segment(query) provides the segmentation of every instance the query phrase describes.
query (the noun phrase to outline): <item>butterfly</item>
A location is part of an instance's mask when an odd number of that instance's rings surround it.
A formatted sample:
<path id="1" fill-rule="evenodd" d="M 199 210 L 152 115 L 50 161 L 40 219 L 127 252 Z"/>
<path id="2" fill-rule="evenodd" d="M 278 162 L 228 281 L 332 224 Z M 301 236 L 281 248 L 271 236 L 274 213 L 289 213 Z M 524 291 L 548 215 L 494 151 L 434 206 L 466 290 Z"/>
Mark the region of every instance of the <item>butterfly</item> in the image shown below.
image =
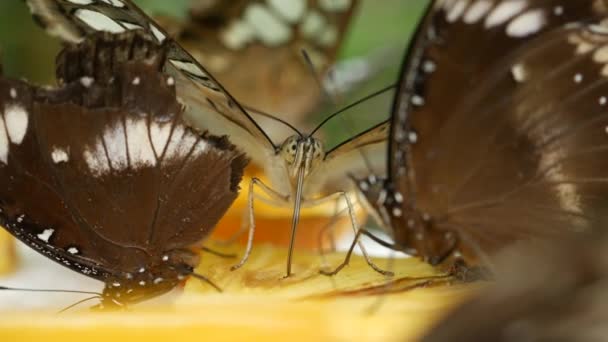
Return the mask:
<path id="1" fill-rule="evenodd" d="M 308 114 L 318 106 L 321 97 L 320 90 L 310 69 L 302 55 L 302 50 L 307 53 L 320 76 L 326 75 L 329 69 L 334 63 L 349 24 L 352 20 L 358 1 L 273 0 L 269 1 L 238 0 L 234 1 L 191 1 L 188 19 L 178 21 L 163 17 L 159 18 L 159 23 L 236 98 L 247 106 L 294 120 Z M 268 130 L 267 122 L 263 127 Z"/>
<path id="2" fill-rule="evenodd" d="M 357 179 L 360 192 L 370 211 L 395 240 L 393 245 L 364 230 L 357 235 L 368 235 L 380 243 L 419 257 L 433 265 L 439 265 L 466 278 L 468 266 L 491 266 L 490 255 L 517 240 L 532 238 L 548 239 L 573 232 L 590 231 L 606 223 L 602 213 L 608 193 L 607 180 L 602 161 L 607 159 L 608 89 L 606 82 L 606 26 L 584 24 L 607 14 L 606 1 L 590 1 L 458 0 L 454 1 L 433 1 L 429 6 L 405 59 L 400 82 L 393 106 L 386 179 L 373 175 Z M 323 273 L 334 274 L 348 263 L 348 258 L 337 269 Z"/>
<path id="3" fill-rule="evenodd" d="M 605 320 L 606 314 L 605 298 L 608 292 L 606 266 L 606 251 L 608 241 L 603 234 L 595 234 L 591 237 L 570 239 L 550 244 L 531 244 L 506 249 L 497 259 L 501 273 L 498 280 L 446 315 L 446 317 L 432 327 L 421 341 L 585 341 L 605 340 L 606 332 Z"/>
<path id="4" fill-rule="evenodd" d="M 271 185 L 267 185 L 255 177 L 248 186 L 250 228 L 247 249 L 240 263 L 235 268 L 241 267 L 246 261 L 252 247 L 255 225 L 253 210 L 254 199 L 263 193 L 267 202 L 280 206 L 293 206 L 294 212 L 291 230 L 291 243 L 287 266 L 287 276 L 291 275 L 291 255 L 301 205 L 309 206 L 341 200 L 348 206 L 353 228 L 357 226 L 353 212 L 354 204 L 347 193 L 353 186 L 352 181 L 345 176 L 347 171 L 355 176 L 368 173 L 371 165 L 378 166 L 377 170 L 383 171 L 385 154 L 379 153 L 385 149 L 388 133 L 388 121 L 382 121 L 330 149 L 324 148 L 321 140 L 315 137 L 319 127 L 332 119 L 336 119 L 338 112 L 328 118 L 307 135 L 290 126 L 295 133 L 280 143 L 275 143 L 234 97 L 216 80 L 214 76 L 131 1 L 123 0 L 102 1 L 98 0 L 77 1 L 73 0 L 26 0 L 32 14 L 48 32 L 66 41 L 80 41 L 90 34 L 101 31 L 117 34 L 132 30 L 142 31 L 168 47 L 163 71 L 175 79 L 177 97 L 185 105 L 184 116 L 192 126 L 217 135 L 228 135 L 232 142 L 245 152 L 255 164 L 262 166 Z M 267 16 L 255 16 L 256 38 L 264 42 L 265 35 L 273 35 L 260 22 L 266 23 Z M 353 1 L 319 1 L 318 5 L 329 6 L 334 10 L 349 11 Z M 260 6 L 256 1 L 249 6 Z M 273 1 L 274 6 L 282 6 Z M 255 188 L 259 193 L 254 195 Z"/>
<path id="5" fill-rule="evenodd" d="M 26 82 L 0 77 L 0 224 L 28 246 L 64 266 L 105 283 L 101 306 L 120 306 L 141 301 L 171 290 L 188 276 L 206 279 L 192 271 L 199 263 L 197 249 L 238 195 L 239 185 L 247 160 L 227 139 L 196 131 L 185 123 L 183 108 L 175 97 L 175 80 L 159 72 L 167 48 L 138 34 L 126 33 L 121 35 L 97 34 L 78 44 L 66 47 L 57 58 L 57 78 L 61 84 L 55 88 L 37 87 Z"/>

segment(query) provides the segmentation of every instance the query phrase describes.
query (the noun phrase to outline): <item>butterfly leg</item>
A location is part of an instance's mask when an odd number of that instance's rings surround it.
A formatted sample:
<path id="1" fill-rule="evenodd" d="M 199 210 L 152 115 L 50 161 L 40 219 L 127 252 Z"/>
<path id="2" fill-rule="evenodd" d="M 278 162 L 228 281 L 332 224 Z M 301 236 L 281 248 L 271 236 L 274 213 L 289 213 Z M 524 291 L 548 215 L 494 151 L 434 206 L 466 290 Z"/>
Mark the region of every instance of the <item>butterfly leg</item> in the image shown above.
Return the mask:
<path id="1" fill-rule="evenodd" d="M 330 221 L 319 231 L 318 235 L 318 239 L 319 253 L 322 261 L 322 265 L 327 265 L 327 261 L 325 257 L 326 252 L 324 249 L 324 238 L 327 234 L 330 245 L 330 252 L 334 252 L 337 250 L 334 232 L 335 224 L 338 218 L 343 214 L 344 210 L 339 210 L 339 201 L 336 201 L 334 213 Z"/>
<path id="2" fill-rule="evenodd" d="M 202 248 L 201 246 L 201 251 L 206 252 L 213 255 L 223 258 L 235 258 L 236 256 L 236 254 L 230 253 L 226 253 L 220 252 L 205 246 L 203 246 Z"/>
<path id="3" fill-rule="evenodd" d="M 321 270 L 320 269 L 320 273 L 327 276 L 331 276 L 335 275 L 341 271 L 344 267 L 348 265 L 353 252 L 356 245 L 360 243 L 360 239 L 361 235 L 365 235 L 385 247 L 391 248 L 392 244 L 389 243 L 380 239 L 367 230 L 361 227 L 357 232 L 351 244 L 344 260 L 338 267 L 331 271 Z M 379 267 L 369 261 L 367 262 L 373 269 L 386 276 L 392 276 L 395 274 L 392 272 L 380 269 L 375 268 Z"/>
<path id="4" fill-rule="evenodd" d="M 330 252 L 336 252 L 336 241 L 334 233 L 334 227 L 337 219 L 344 211 L 339 210 L 339 201 L 336 201 L 335 204 L 334 212 L 329 222 L 320 230 L 318 234 L 318 239 L 319 251 L 322 255 L 324 252 L 323 248 L 324 242 L 324 238 L 326 235 L 329 242 L 330 248 Z"/>
<path id="5" fill-rule="evenodd" d="M 354 207 L 351 200 L 345 191 L 339 191 L 324 198 L 306 202 L 310 205 L 318 205 L 325 202 L 334 200 L 337 198 L 343 198 L 346 202 L 351 222 L 351 225 L 356 236 L 354 243 L 358 245 L 361 250 L 364 257 L 369 266 L 377 272 L 383 275 L 392 277 L 393 273 L 382 269 L 373 262 L 367 253 L 366 249 L 362 243 L 358 238 L 360 229 L 359 228 L 354 211 Z M 350 251 L 347 257 L 346 264 L 350 259 Z M 365 235 L 372 235 L 369 233 Z"/>
<path id="6" fill-rule="evenodd" d="M 254 191 L 256 186 L 261 189 L 264 193 L 270 197 L 272 201 L 284 203 L 287 201 L 288 197 L 280 194 L 265 184 L 259 178 L 252 178 L 249 184 L 248 193 L 248 204 L 249 228 L 248 238 L 245 252 L 239 263 L 230 267 L 233 271 L 243 266 L 247 261 L 251 253 L 253 245 L 253 240 L 255 233 L 254 199 L 256 197 Z"/>

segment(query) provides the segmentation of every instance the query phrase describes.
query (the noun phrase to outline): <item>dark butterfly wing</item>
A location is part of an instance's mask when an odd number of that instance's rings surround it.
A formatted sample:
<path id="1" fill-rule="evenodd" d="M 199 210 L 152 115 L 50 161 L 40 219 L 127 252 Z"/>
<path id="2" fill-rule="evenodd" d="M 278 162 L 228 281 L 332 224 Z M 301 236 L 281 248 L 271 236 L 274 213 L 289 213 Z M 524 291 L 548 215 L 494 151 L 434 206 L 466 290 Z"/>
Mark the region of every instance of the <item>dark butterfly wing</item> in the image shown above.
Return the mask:
<path id="1" fill-rule="evenodd" d="M 237 196 L 238 186 L 246 160 L 226 140 L 198 133 L 185 125 L 182 106 L 176 100 L 173 83 L 159 71 L 165 49 L 137 35 L 102 35 L 63 51 L 58 60 L 59 77 L 65 81 L 59 89 L 41 89 L 20 81 L 0 79 L 0 204 L 0 221 L 11 233 L 42 254 L 75 270 L 111 284 L 116 283 L 127 291 L 126 282 L 140 282 L 138 288 L 172 287 L 178 280 L 180 269 L 194 266 L 196 261 L 188 250 L 206 237 Z"/>
<path id="2" fill-rule="evenodd" d="M 526 1 L 512 0 L 479 0 L 459 1 L 435 1 L 419 30 L 411 49 L 406 72 L 411 79 L 408 98 L 401 100 L 402 106 L 413 107 L 409 119 L 417 134 L 423 138 L 417 142 L 424 145 L 427 136 L 434 135 L 445 120 L 452 116 L 453 110 L 445 110 L 463 105 L 470 96 L 470 89 L 488 77 L 494 67 L 519 52 L 524 43 L 543 33 L 570 22 L 590 20 L 608 14 L 602 1 L 585 0 L 579 1 L 547 0 Z"/>
<path id="3" fill-rule="evenodd" d="M 607 260 L 605 252 L 608 242 L 604 236 L 592 240 L 570 239 L 551 246 L 535 245 L 520 246 L 501 255 L 498 262 L 502 271 L 496 282 L 487 289 L 451 312 L 428 332 L 421 340 L 426 342 L 453 341 L 593 341 L 604 340 L 608 332 L 605 323 L 607 317 L 606 306 L 606 298 L 608 294 L 606 264 Z"/>
<path id="4" fill-rule="evenodd" d="M 174 77 L 178 97 L 186 104 L 185 117 L 195 126 L 219 135 L 225 134 L 239 140 L 235 142 L 257 161 L 261 163 L 270 152 L 274 152 L 275 146 L 269 138 L 259 126 L 207 71 L 176 42 L 166 35 L 164 30 L 129 0 L 104 1 L 98 0 L 75 1 L 63 0 L 26 0 L 33 15 L 49 33 L 53 34 L 66 41 L 76 42 L 80 41 L 89 34 L 102 31 L 113 33 L 120 33 L 132 30 L 140 30 L 168 47 L 164 67 L 166 72 Z"/>
<path id="5" fill-rule="evenodd" d="M 398 240 L 407 247 L 414 245 L 420 254 L 430 254 L 435 261 L 452 252 L 457 240 L 461 240 L 464 254 L 478 256 L 514 240 L 532 236 L 548 236 L 574 230 L 586 230 L 599 223 L 600 196 L 606 192 L 604 176 L 598 163 L 603 158 L 604 116 L 601 103 L 602 65 L 594 62 L 593 55 L 603 38 L 599 33 L 591 35 L 590 40 L 597 43 L 586 51 L 572 40 L 579 35 L 586 36 L 589 29 L 580 24 L 602 15 L 606 9 L 596 1 L 505 1 L 435 1 L 424 19 L 406 64 L 393 113 L 389 159 L 390 177 L 388 183 L 392 195 L 378 209 L 385 222 L 391 222 Z M 435 228 L 437 233 L 431 240 L 424 237 Z M 575 19 L 579 24 L 564 25 Z M 382 199 L 386 193 L 375 191 Z"/>
<path id="6" fill-rule="evenodd" d="M 192 0 L 189 20 L 185 23 L 169 23 L 168 31 L 238 99 L 249 106 L 282 116 L 291 117 L 307 114 L 317 105 L 320 95 L 319 88 L 302 55 L 302 49 L 309 54 L 318 72 L 323 75 L 334 61 L 358 1 L 338 1 L 288 0 L 262 1 L 258 0 L 217 1 Z"/>

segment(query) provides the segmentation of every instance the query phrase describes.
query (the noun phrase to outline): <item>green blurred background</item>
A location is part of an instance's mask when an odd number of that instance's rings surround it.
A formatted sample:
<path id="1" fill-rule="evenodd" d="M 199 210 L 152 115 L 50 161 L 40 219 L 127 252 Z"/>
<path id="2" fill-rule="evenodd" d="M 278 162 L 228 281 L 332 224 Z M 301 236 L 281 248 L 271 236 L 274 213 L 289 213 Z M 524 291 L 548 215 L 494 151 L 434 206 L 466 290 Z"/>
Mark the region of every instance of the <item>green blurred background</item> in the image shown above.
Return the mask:
<path id="1" fill-rule="evenodd" d="M 383 50 L 390 50 L 388 57 L 381 60 L 383 71 L 371 81 L 364 84 L 346 99 L 345 104 L 396 82 L 403 53 L 411 33 L 427 0 L 361 0 L 361 3 L 340 54 L 341 60 L 364 56 Z M 18 78 L 25 78 L 33 82 L 43 84 L 53 84 L 54 57 L 59 48 L 58 41 L 48 36 L 34 24 L 24 1 L 14 0 L 1 0 L 0 5 L 0 48 L 5 75 Z M 178 17 L 183 17 L 187 15 L 188 4 L 195 0 L 137 0 L 136 3 L 151 14 L 167 14 Z M 382 112 L 386 118 L 390 110 L 390 96 L 385 96 L 381 104 L 371 101 L 358 110 L 364 112 Z M 326 128 L 332 133 L 329 145 L 333 145 L 353 133 L 339 129 L 340 122 L 335 122 L 333 127 Z M 357 127 L 367 127 L 376 123 L 363 117 L 354 120 Z M 311 120 L 317 122 L 328 114 L 329 109 L 315 114 Z"/>

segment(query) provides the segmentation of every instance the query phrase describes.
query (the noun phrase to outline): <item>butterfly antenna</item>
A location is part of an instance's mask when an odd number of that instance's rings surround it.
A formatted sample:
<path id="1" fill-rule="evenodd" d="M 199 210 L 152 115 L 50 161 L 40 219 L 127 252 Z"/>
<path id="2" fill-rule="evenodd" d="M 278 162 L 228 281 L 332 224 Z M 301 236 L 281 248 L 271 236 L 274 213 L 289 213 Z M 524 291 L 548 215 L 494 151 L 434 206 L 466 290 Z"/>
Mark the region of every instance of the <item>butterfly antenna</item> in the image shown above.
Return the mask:
<path id="1" fill-rule="evenodd" d="M 318 125 L 313 130 L 309 135 L 310 136 L 314 135 L 323 125 L 336 116 L 360 104 L 396 87 L 394 83 L 393 85 L 387 87 L 365 97 L 337 111 L 326 118 Z M 335 106 L 337 102 L 336 98 L 326 88 L 320 78 L 308 53 L 303 48 L 302 53 L 303 57 L 311 72 L 318 86 L 321 90 L 328 102 L 333 104 Z M 373 171 L 369 158 L 364 154 L 362 150 L 358 149 L 368 170 Z M 352 134 L 355 131 L 350 122 L 343 119 L 343 122 L 346 126 L 347 131 Z M 330 70 L 329 76 L 333 81 L 333 74 Z"/>
<path id="2" fill-rule="evenodd" d="M 202 248 L 201 246 L 201 251 L 214 255 L 221 258 L 235 258 L 236 256 L 236 254 L 232 253 L 226 253 L 220 252 L 205 246 L 203 246 Z"/>
<path id="3" fill-rule="evenodd" d="M 102 297 L 100 296 L 93 296 L 77 301 L 77 302 L 72 304 L 57 312 L 57 314 L 60 314 L 65 312 L 81 304 L 94 299 L 102 299 Z"/>
<path id="4" fill-rule="evenodd" d="M 220 293 L 224 292 L 223 291 L 220 287 L 208 278 L 205 276 L 193 272 L 189 272 L 189 275 L 204 282 L 208 284 L 215 289 Z"/>
<path id="5" fill-rule="evenodd" d="M 297 134 L 301 136 L 302 136 L 302 134 L 296 127 L 274 115 L 249 106 L 242 105 L 243 109 L 256 115 L 262 116 L 280 123 L 284 125 L 292 130 Z"/>
<path id="6" fill-rule="evenodd" d="M 390 90 L 394 89 L 397 85 L 393 84 L 377 91 L 362 98 L 346 106 L 330 115 L 323 120 L 310 134 L 311 136 L 315 134 L 319 129 L 329 121 L 338 115 L 369 100 L 381 95 Z M 369 171 L 373 173 L 373 168 L 371 163 L 368 157 L 361 149 L 357 149 L 362 158 L 365 165 Z M 347 127 L 348 131 L 353 132 L 355 131 L 348 120 L 342 120 Z"/>
<path id="7" fill-rule="evenodd" d="M 335 96 L 332 95 L 324 85 L 319 76 L 312 60 L 306 50 L 302 49 L 301 51 L 306 64 L 308 67 L 318 87 L 321 91 L 327 102 L 332 104 L 335 106 L 338 102 Z"/>
<path id="8" fill-rule="evenodd" d="M 35 292 L 58 293 L 63 293 L 82 294 L 86 294 L 95 295 L 101 297 L 102 295 L 101 293 L 89 291 L 70 290 L 48 289 L 38 289 L 22 288 L 8 287 L 4 286 L 0 286 L 0 291 L 3 290 L 8 291 L 31 292 Z"/>
<path id="9" fill-rule="evenodd" d="M 348 105 L 333 113 L 327 117 L 318 125 L 313 130 L 310 135 L 313 135 L 317 131 L 329 121 L 340 114 L 367 101 L 383 94 L 388 91 L 392 90 L 396 88 L 396 83 L 386 87 L 379 90 L 360 99 Z"/>

